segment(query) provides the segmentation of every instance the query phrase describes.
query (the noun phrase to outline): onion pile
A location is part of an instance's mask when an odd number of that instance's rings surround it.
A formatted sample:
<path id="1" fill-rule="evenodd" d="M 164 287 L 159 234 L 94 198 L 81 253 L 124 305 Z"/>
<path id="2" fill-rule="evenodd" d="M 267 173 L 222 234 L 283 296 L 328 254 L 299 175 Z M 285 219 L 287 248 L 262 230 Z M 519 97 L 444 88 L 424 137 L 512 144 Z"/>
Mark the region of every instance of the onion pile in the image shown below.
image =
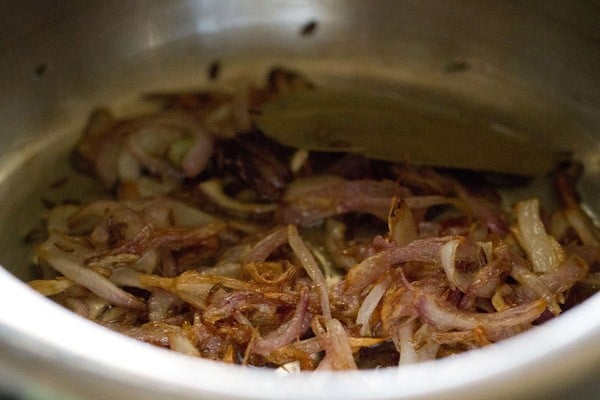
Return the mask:
<path id="1" fill-rule="evenodd" d="M 458 175 L 429 168 L 367 159 L 355 154 L 309 152 L 282 146 L 267 138 L 252 124 L 252 116 L 266 100 L 293 90 L 318 90 L 297 73 L 274 69 L 265 87 L 249 87 L 234 93 L 207 92 L 153 95 L 161 107 L 154 114 L 118 119 L 105 109 L 94 111 L 74 153 L 77 166 L 96 177 L 108 195 L 84 205 L 65 204 L 53 208 L 46 217 L 47 239 L 36 246 L 36 264 L 54 269 L 54 276 L 28 283 L 32 288 L 71 310 L 106 327 L 143 341 L 192 356 L 230 363 L 277 368 L 281 371 L 334 370 L 392 366 L 445 357 L 499 341 L 552 319 L 597 291 L 600 234 L 580 205 L 574 186 L 581 171 L 576 162 L 559 167 L 555 179 L 561 209 L 548 210 L 534 197 L 507 206 L 493 190 L 469 175 Z"/>

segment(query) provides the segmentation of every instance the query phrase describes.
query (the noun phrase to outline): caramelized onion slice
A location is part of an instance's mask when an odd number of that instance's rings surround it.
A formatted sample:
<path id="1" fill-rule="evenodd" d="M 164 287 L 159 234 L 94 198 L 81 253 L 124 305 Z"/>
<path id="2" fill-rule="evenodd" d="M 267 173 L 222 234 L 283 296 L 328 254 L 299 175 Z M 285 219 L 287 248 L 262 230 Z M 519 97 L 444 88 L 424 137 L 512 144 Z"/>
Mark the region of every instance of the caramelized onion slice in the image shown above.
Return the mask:
<path id="1" fill-rule="evenodd" d="M 46 280 L 34 280 L 27 283 L 29 287 L 35 290 L 39 293 L 45 296 L 50 296 L 58 294 L 62 292 L 72 286 L 73 286 L 73 282 L 67 279 L 61 278 L 60 279 Z"/>
<path id="2" fill-rule="evenodd" d="M 92 292 L 114 305 L 137 309 L 145 309 L 145 304 L 140 300 L 119 288 L 106 278 L 94 271 L 84 267 L 79 263 L 67 254 L 64 253 L 54 246 L 52 242 L 48 241 L 38 248 L 38 257 L 49 263 L 54 269 L 73 282 L 87 288 Z"/>
<path id="3" fill-rule="evenodd" d="M 418 228 L 413 217 L 412 211 L 404 200 L 394 197 L 392 200 L 392 205 L 388 217 L 388 227 L 390 240 L 396 243 L 400 246 L 406 245 L 418 238 Z"/>
<path id="4" fill-rule="evenodd" d="M 492 334 L 506 328 L 517 327 L 524 324 L 529 324 L 539 317 L 546 308 L 546 301 L 542 299 L 511 308 L 505 311 L 493 313 L 482 313 L 462 311 L 439 299 L 434 296 L 424 293 L 418 293 L 415 299 L 416 307 L 420 316 L 426 320 L 430 324 L 443 331 L 454 330 L 466 330 L 475 329 L 479 327 L 484 329 L 488 334 Z"/>
<path id="5" fill-rule="evenodd" d="M 357 294 L 374 282 L 387 270 L 402 263 L 411 262 L 436 263 L 439 258 L 439 253 L 442 246 L 446 243 L 457 238 L 453 236 L 440 237 L 416 240 L 405 246 L 401 247 L 394 245 L 390 248 L 382 251 L 368 258 L 348 271 L 345 279 L 338 284 L 336 289 L 349 294 Z"/>
<path id="6" fill-rule="evenodd" d="M 327 320 L 331 319 L 331 313 L 329 301 L 328 287 L 325 278 L 316 261 L 306 246 L 299 234 L 297 228 L 293 225 L 288 225 L 288 238 L 290 247 L 291 247 L 309 276 L 318 288 L 323 316 Z"/>
<path id="7" fill-rule="evenodd" d="M 308 328 L 308 324 L 306 320 L 306 313 L 308 305 L 308 295 L 306 290 L 303 290 L 293 315 L 291 319 L 281 325 L 275 330 L 270 332 L 264 337 L 259 337 L 254 340 L 252 347 L 252 351 L 258 354 L 267 354 L 281 348 L 286 345 L 299 338 L 304 332 Z"/>

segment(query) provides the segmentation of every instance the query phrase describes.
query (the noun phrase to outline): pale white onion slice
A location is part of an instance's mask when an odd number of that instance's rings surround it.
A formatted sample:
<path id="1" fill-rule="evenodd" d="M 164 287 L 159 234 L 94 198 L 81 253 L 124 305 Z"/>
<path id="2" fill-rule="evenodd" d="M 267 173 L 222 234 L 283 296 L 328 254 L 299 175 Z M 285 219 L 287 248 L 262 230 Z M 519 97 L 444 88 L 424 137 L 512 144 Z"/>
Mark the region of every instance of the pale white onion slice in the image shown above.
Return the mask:
<path id="1" fill-rule="evenodd" d="M 169 345 L 171 349 L 180 353 L 198 357 L 202 356 L 190 339 L 186 337 L 183 333 L 173 333 L 168 335 L 169 339 Z"/>
<path id="2" fill-rule="evenodd" d="M 398 331 L 398 344 L 400 356 L 399 359 L 399 365 L 405 365 L 414 363 L 420 361 L 412 339 L 415 326 L 415 321 L 411 320 L 400 327 Z"/>
<path id="3" fill-rule="evenodd" d="M 440 261 L 452 289 L 461 288 L 461 290 L 464 289 L 461 281 L 455 266 L 457 247 L 462 243 L 462 238 L 458 238 L 449 241 L 443 245 L 440 249 Z"/>
<path id="4" fill-rule="evenodd" d="M 558 256 L 555 251 L 555 247 L 547 234 L 539 213 L 539 202 L 537 198 L 527 200 L 518 202 L 514 207 L 518 223 L 518 232 L 517 237 L 520 243 L 532 264 L 534 272 L 538 273 L 542 273 L 550 271 L 556 268 L 562 260 Z"/>
<path id="5" fill-rule="evenodd" d="M 361 326 L 360 332 L 361 336 L 371 336 L 370 320 L 371 316 L 391 283 L 389 278 L 377 284 L 371 289 L 363 301 L 358 311 L 356 319 L 356 324 Z"/>
<path id="6" fill-rule="evenodd" d="M 275 373 L 283 376 L 298 373 L 302 370 L 301 369 L 300 362 L 296 361 L 292 361 L 282 365 L 275 370 Z"/>
<path id="7" fill-rule="evenodd" d="M 145 304 L 140 300 L 119 288 L 106 278 L 94 271 L 84 267 L 77 261 L 71 258 L 68 254 L 61 251 L 49 240 L 38 248 L 38 257 L 47 262 L 57 271 L 73 282 L 87 288 L 89 290 L 112 304 L 130 308 L 141 309 L 145 309 Z"/>

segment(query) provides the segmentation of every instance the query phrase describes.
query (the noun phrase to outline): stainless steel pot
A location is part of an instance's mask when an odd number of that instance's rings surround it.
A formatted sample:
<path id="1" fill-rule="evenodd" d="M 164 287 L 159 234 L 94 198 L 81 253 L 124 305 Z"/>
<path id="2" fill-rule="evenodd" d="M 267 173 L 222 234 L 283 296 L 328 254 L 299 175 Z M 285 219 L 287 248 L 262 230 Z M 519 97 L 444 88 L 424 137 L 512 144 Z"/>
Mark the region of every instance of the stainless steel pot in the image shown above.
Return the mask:
<path id="1" fill-rule="evenodd" d="M 21 240 L 42 212 L 40 199 L 52 180 L 66 173 L 66 156 L 91 108 L 102 103 L 125 112 L 142 91 L 208 85 L 205 70 L 214 59 L 222 63 L 221 83 L 259 78 L 274 63 L 300 69 L 319 83 L 343 80 L 448 94 L 460 104 L 470 104 L 495 123 L 517 125 L 551 146 L 574 151 L 587 168 L 580 188 L 586 205 L 592 212 L 600 211 L 597 194 L 600 189 L 600 6 L 598 2 L 470 1 L 177 1 L 108 1 L 100 2 L 5 2 L 0 4 L 0 122 L 0 227 L 0 260 L 6 269 L 0 269 L 0 384 L 5 390 L 35 397 L 147 398 L 300 399 L 480 398 L 592 396 L 600 387 L 594 384 L 600 365 L 600 297 L 596 296 L 557 319 L 503 343 L 449 359 L 395 369 L 355 373 L 279 376 L 270 371 L 238 368 L 173 354 L 124 338 L 73 315 L 32 292 L 16 278 L 30 279 L 30 250 Z M 314 20 L 317 28 L 309 35 L 301 34 L 303 26 Z"/>

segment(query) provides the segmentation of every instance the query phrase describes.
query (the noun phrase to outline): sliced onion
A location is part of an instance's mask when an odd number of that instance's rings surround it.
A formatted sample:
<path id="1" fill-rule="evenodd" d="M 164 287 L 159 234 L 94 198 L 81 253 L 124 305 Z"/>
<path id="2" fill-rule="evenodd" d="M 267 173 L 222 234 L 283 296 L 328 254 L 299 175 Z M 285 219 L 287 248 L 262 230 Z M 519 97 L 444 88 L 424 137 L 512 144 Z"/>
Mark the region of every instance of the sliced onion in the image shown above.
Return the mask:
<path id="1" fill-rule="evenodd" d="M 476 272 L 474 277 L 467 288 L 465 292 L 468 296 L 481 297 L 488 298 L 492 296 L 501 282 L 501 277 L 510 271 L 511 265 L 508 249 L 504 246 L 500 246 L 495 252 L 497 256 L 493 259 L 491 255 L 486 257 L 490 261 L 484 266 Z"/>
<path id="2" fill-rule="evenodd" d="M 295 180 L 289 184 L 282 199 L 284 203 L 295 203 L 313 192 L 322 190 L 331 186 L 342 184 L 345 180 L 337 176 L 323 175 L 314 176 L 305 178 L 300 178 Z"/>
<path id="3" fill-rule="evenodd" d="M 127 181 L 134 182 L 138 180 L 141 176 L 141 167 L 140 163 L 137 158 L 133 156 L 131 152 L 126 150 L 127 149 L 122 149 L 119 154 L 118 160 L 117 167 L 120 182 Z"/>
<path id="4" fill-rule="evenodd" d="M 547 234 L 539 213 L 539 202 L 536 198 L 518 202 L 514 207 L 518 223 L 518 233 L 517 237 L 533 266 L 534 272 L 541 273 L 550 271 L 557 267 L 561 260 L 555 252 L 555 247 Z"/>
<path id="5" fill-rule="evenodd" d="M 149 249 L 160 247 L 173 250 L 180 250 L 187 247 L 196 247 L 208 244 L 207 240 L 213 237 L 226 228 L 226 223 L 217 220 L 211 223 L 198 227 L 192 229 L 175 227 L 164 229 L 154 229 L 151 235 L 151 239 L 147 245 Z"/>
<path id="6" fill-rule="evenodd" d="M 101 297 L 92 294 L 82 298 L 80 297 L 68 297 L 64 299 L 65 306 L 80 315 L 91 320 L 96 320 L 100 317 L 104 318 L 106 310 L 110 311 L 114 310 L 118 313 L 122 315 L 125 310 L 133 310 L 122 307 L 113 307 L 109 309 L 109 303 Z"/>
<path id="7" fill-rule="evenodd" d="M 480 248 L 481 248 L 484 253 L 487 262 L 491 261 L 492 260 L 493 254 L 493 243 L 488 241 L 489 242 L 476 242 L 476 245 Z"/>
<path id="8" fill-rule="evenodd" d="M 148 153 L 144 146 L 140 141 L 144 141 L 148 142 L 150 136 L 159 138 L 162 137 L 164 132 L 168 132 L 170 130 L 156 129 L 141 130 L 138 135 L 130 135 L 126 141 L 126 149 L 139 163 L 143 167 L 147 168 L 152 174 L 167 178 L 183 179 L 183 174 L 174 167 L 167 161 L 152 155 Z M 127 173 L 133 176 L 133 171 Z"/>
<path id="9" fill-rule="evenodd" d="M 433 337 L 433 333 L 437 331 L 431 325 L 424 323 L 412 334 L 412 339 L 416 344 L 416 350 L 419 361 L 424 361 L 436 359 L 440 346 L 440 344 L 435 341 Z"/>
<path id="10" fill-rule="evenodd" d="M 72 286 L 73 286 L 73 282 L 67 279 L 61 278 L 63 279 L 45 280 L 36 280 L 30 281 L 26 284 L 36 291 L 44 296 L 52 296 L 60 293 Z"/>
<path id="11" fill-rule="evenodd" d="M 94 258 L 90 260 L 85 265 L 90 268 L 110 268 L 115 265 L 122 264 L 129 264 L 139 260 L 140 256 L 134 254 L 122 253 L 120 254 L 108 255 L 101 257 Z"/>
<path id="12" fill-rule="evenodd" d="M 389 277 L 373 287 L 365 298 L 360 307 L 356 319 L 356 324 L 361 326 L 360 333 L 363 336 L 370 336 L 371 332 L 369 321 L 379 302 L 389 287 L 391 282 Z"/>
<path id="13" fill-rule="evenodd" d="M 168 290 L 197 309 L 204 309 L 206 306 L 206 300 L 211 290 L 215 283 L 203 281 L 196 282 L 194 279 L 187 279 L 188 275 L 182 277 L 185 273 L 176 278 L 163 278 L 152 275 L 141 275 L 139 278 L 140 285 L 145 288 L 150 288 L 157 287 Z"/>
<path id="14" fill-rule="evenodd" d="M 193 356 L 200 357 L 201 355 L 190 339 L 183 334 L 178 332 L 179 333 L 173 333 L 168 336 L 169 340 L 169 345 L 170 349 L 181 353 Z"/>
<path id="15" fill-rule="evenodd" d="M 250 281 L 245 281 L 229 277 L 204 273 L 194 270 L 185 271 L 175 278 L 167 278 L 154 275 L 146 275 L 144 274 L 139 277 L 140 284 L 145 288 L 153 288 L 157 287 L 167 290 L 176 295 L 196 308 L 202 310 L 206 308 L 206 301 L 213 286 L 219 285 L 234 291 L 261 293 L 279 293 L 281 289 L 278 285 L 262 284 Z"/>
<path id="16" fill-rule="evenodd" d="M 301 371 L 301 365 L 299 361 L 293 361 L 291 362 L 285 363 L 283 364 L 275 370 L 275 373 L 279 375 L 286 375 L 298 373 Z"/>
<path id="17" fill-rule="evenodd" d="M 455 266 L 456 262 L 456 254 L 458 246 L 462 243 L 462 239 L 457 239 L 450 240 L 450 241 L 442 245 L 440 249 L 440 261 L 452 289 L 459 288 L 464 291 L 465 290 L 464 283 L 459 276 Z"/>
<path id="18" fill-rule="evenodd" d="M 166 197 L 159 197 L 148 201 L 127 202 L 126 204 L 133 209 L 140 211 L 155 225 L 161 227 L 168 227 L 172 226 L 192 228 L 201 226 L 219 220 L 216 217 L 196 207 L 191 206 L 183 202 Z"/>
<path id="19" fill-rule="evenodd" d="M 328 336 L 332 343 L 332 346 L 335 357 L 331 357 L 331 362 L 333 369 L 337 370 L 341 369 L 345 370 L 352 369 L 357 369 L 357 367 L 353 356 L 351 347 L 348 336 L 343 326 L 339 320 L 335 319 L 332 319 L 326 322 Z"/>
<path id="20" fill-rule="evenodd" d="M 577 282 L 582 279 L 588 274 L 590 267 L 581 257 L 574 255 L 569 257 L 563 262 L 559 266 L 557 269 L 539 277 L 550 289 L 555 294 L 564 292 L 572 287 Z"/>
<path id="21" fill-rule="evenodd" d="M 160 265 L 161 271 L 163 276 L 170 277 L 175 277 L 178 273 L 178 267 L 173 255 L 172 251 L 168 249 L 162 248 L 160 251 Z M 149 273 L 153 273 L 155 269 L 149 270 L 145 269 L 144 272 Z"/>
<path id="22" fill-rule="evenodd" d="M 181 168 L 186 177 L 191 178 L 198 176 L 207 166 L 213 153 L 213 141 L 210 135 L 202 130 L 198 129 L 194 137 L 194 141 L 192 145 L 188 150 L 181 162 Z"/>
<path id="23" fill-rule="evenodd" d="M 555 296 L 547 285 L 535 274 L 522 264 L 517 262 L 513 262 L 511 271 L 510 273 L 513 278 L 523 285 L 529 288 L 546 301 L 549 310 L 555 315 L 560 315 L 561 310 L 555 298 Z"/>
<path id="24" fill-rule="evenodd" d="M 254 328 L 243 312 L 252 309 L 257 309 L 259 304 L 263 312 L 273 313 L 277 310 L 272 305 L 265 302 L 265 297 L 255 293 L 243 291 L 234 291 L 230 293 L 224 291 L 220 291 L 212 295 L 209 300 L 207 307 L 203 310 L 202 315 L 203 321 L 208 324 L 215 326 L 218 322 L 228 318 L 234 317 L 240 323 L 246 327 L 248 331 L 253 332 Z"/>
<path id="25" fill-rule="evenodd" d="M 394 197 L 392 200 L 392 205 L 388 217 L 388 227 L 390 240 L 396 243 L 400 246 L 406 245 L 418 238 L 418 228 L 413 217 L 413 215 L 407 203 L 401 199 Z"/>
<path id="26" fill-rule="evenodd" d="M 125 148 L 139 163 L 153 173 L 164 178 L 172 177 L 178 180 L 184 177 L 195 177 L 205 168 L 212 152 L 212 139 L 194 117 L 187 113 L 178 111 L 169 111 L 158 114 L 137 118 L 123 123 L 120 127 L 120 136 L 125 138 Z M 181 137 L 190 135 L 194 140 L 192 145 L 184 155 L 177 158 L 174 163 L 167 160 L 164 156 Z M 134 179 L 135 173 L 132 168 L 133 164 L 128 169 L 127 175 Z M 183 173 L 176 169 L 174 165 L 181 166 Z"/>
<path id="27" fill-rule="evenodd" d="M 277 207 L 277 205 L 273 203 L 255 203 L 243 202 L 228 196 L 223 192 L 222 183 L 219 179 L 213 179 L 202 183 L 197 187 L 216 204 L 226 210 L 236 213 L 240 213 L 244 215 L 249 214 L 264 214 L 273 212 Z"/>
<path id="28" fill-rule="evenodd" d="M 554 270 L 544 274 L 540 275 L 538 280 L 542 282 L 537 285 L 548 289 L 554 298 L 571 288 L 577 282 L 582 279 L 588 274 L 589 268 L 588 264 L 578 256 L 574 255 L 569 257 Z M 519 302 L 525 302 L 530 301 L 540 296 L 539 292 L 541 289 L 535 289 L 528 285 L 523 285 L 515 288 L 512 297 Z"/>
<path id="29" fill-rule="evenodd" d="M 128 267 L 120 267 L 114 269 L 110 277 L 110 280 L 117 285 L 122 286 L 135 287 L 140 288 L 144 288 L 140 283 L 140 278 L 143 274 L 141 272 Z"/>
<path id="30" fill-rule="evenodd" d="M 60 251 L 54 246 L 52 242 L 48 241 L 38 248 L 38 257 L 47 262 L 57 271 L 70 280 L 75 283 L 85 287 L 107 301 L 112 304 L 130 308 L 141 309 L 145 309 L 145 304 L 140 300 L 119 288 L 103 276 L 92 270 L 85 268 L 67 254 Z"/>
<path id="31" fill-rule="evenodd" d="M 173 335 L 178 335 L 182 332 L 180 327 L 161 322 L 155 321 L 153 322 L 146 323 L 140 326 L 127 326 L 119 324 L 114 324 L 108 323 L 104 325 L 113 330 L 142 341 L 164 347 L 168 347 L 170 343 L 170 337 Z"/>
<path id="32" fill-rule="evenodd" d="M 345 236 L 346 226 L 344 223 L 331 218 L 328 218 L 325 224 L 326 233 L 324 243 L 326 249 L 330 259 L 336 267 L 346 270 L 356 264 L 356 260 L 350 255 L 344 253 L 345 241 Z"/>
<path id="33" fill-rule="evenodd" d="M 319 371 L 325 371 L 334 369 L 331 363 L 331 357 L 327 354 L 325 354 L 319 363 L 318 367 L 315 369 Z"/>
<path id="34" fill-rule="evenodd" d="M 333 176 L 317 176 L 313 177 L 298 179 L 289 185 L 283 197 L 283 203 L 277 211 L 276 219 L 283 223 L 289 223 L 306 226 L 314 224 L 327 217 L 353 212 L 368 213 L 384 221 L 387 220 L 390 198 L 394 196 L 401 196 L 407 193 L 393 181 L 356 180 L 349 181 Z"/>
<path id="35" fill-rule="evenodd" d="M 105 218 L 123 206 L 123 205 L 118 202 L 109 200 L 98 200 L 92 202 L 85 206 L 80 208 L 78 211 L 69 217 L 68 225 L 70 232 L 85 233 L 92 231 L 92 229 L 99 225 Z"/>
<path id="36" fill-rule="evenodd" d="M 600 240 L 597 229 L 594 226 L 592 222 L 586 214 L 579 208 L 568 208 L 563 211 L 564 215 L 583 243 L 590 246 L 600 247 Z"/>
<path id="37" fill-rule="evenodd" d="M 305 322 L 305 318 L 308 305 L 308 295 L 306 290 L 303 290 L 293 315 L 290 320 L 282 324 L 276 329 L 270 332 L 264 337 L 257 337 L 254 341 L 252 347 L 252 351 L 258 354 L 267 354 L 284 346 L 299 338 L 309 326 Z"/>
<path id="38" fill-rule="evenodd" d="M 400 326 L 398 330 L 397 337 L 397 341 L 396 345 L 399 349 L 400 356 L 399 359 L 399 365 L 405 365 L 414 363 L 419 361 L 418 355 L 412 340 L 415 324 L 414 320 L 412 320 Z"/>
<path id="39" fill-rule="evenodd" d="M 439 252 L 441 247 L 446 243 L 457 238 L 453 236 L 434 238 L 415 240 L 408 245 L 403 247 L 394 246 L 391 248 L 378 253 L 366 259 L 356 266 L 349 270 L 344 280 L 337 285 L 336 290 L 349 294 L 358 294 L 375 281 L 386 271 L 394 266 L 408 262 L 436 263 L 439 258 Z"/>
<path id="40" fill-rule="evenodd" d="M 331 319 L 326 322 L 326 333 L 319 336 L 326 353 L 325 358 L 321 362 L 318 369 L 345 370 L 356 370 L 357 366 L 353 356 L 348 336 L 343 326 L 339 320 L 335 319 Z"/>
<path id="41" fill-rule="evenodd" d="M 300 171 L 302 167 L 307 161 L 310 154 L 307 150 L 303 149 L 299 149 L 295 151 L 290 159 L 290 171 L 295 174 Z"/>
<path id="42" fill-rule="evenodd" d="M 316 261 L 306 246 L 304 242 L 298 233 L 296 226 L 292 225 L 288 225 L 288 240 L 290 246 L 306 271 L 308 275 L 318 288 L 322 313 L 326 320 L 331 319 L 331 314 L 329 301 L 328 288 L 325 278 Z"/>
<path id="43" fill-rule="evenodd" d="M 279 227 L 266 235 L 249 249 L 248 252 L 241 257 L 243 262 L 258 262 L 266 260 L 272 252 L 281 246 L 287 243 L 288 239 L 288 230 L 284 227 Z"/>
<path id="44" fill-rule="evenodd" d="M 401 165 L 394 165 L 393 170 L 399 183 L 421 193 L 430 194 L 436 194 L 445 195 L 450 193 L 455 185 L 454 181 L 446 177 L 441 175 L 432 168 L 428 167 L 413 167 L 407 164 L 403 164 Z"/>
<path id="45" fill-rule="evenodd" d="M 184 303 L 177 297 L 173 294 L 165 290 L 156 288 L 152 292 L 148 300 L 148 320 L 153 321 L 164 320 L 178 314 L 183 309 Z"/>
<path id="46" fill-rule="evenodd" d="M 214 267 L 210 267 L 203 269 L 203 272 L 213 275 L 218 275 L 233 278 L 238 278 L 242 270 L 242 263 L 224 262 L 226 263 L 217 263 Z"/>
<path id="47" fill-rule="evenodd" d="M 202 288 L 206 285 L 214 286 L 218 284 L 231 289 L 241 291 L 248 291 L 261 293 L 266 292 L 277 292 L 280 287 L 276 285 L 262 284 L 250 281 L 246 281 L 224 276 L 214 275 L 193 270 L 189 270 L 184 272 L 175 278 L 167 278 L 154 275 L 146 275 L 144 274 L 140 276 L 140 281 L 143 287 L 159 287 L 168 290 L 180 290 L 193 292 L 195 289 L 199 293 L 203 292 Z"/>
<path id="48" fill-rule="evenodd" d="M 563 210 L 558 210 L 553 212 L 551 217 L 550 224 L 550 234 L 555 238 L 560 241 L 564 238 L 568 231 L 571 226 L 564 213 Z"/>
<path id="49" fill-rule="evenodd" d="M 498 235 L 502 238 L 506 236 L 509 231 L 507 225 L 499 211 L 495 209 L 487 200 L 469 193 L 469 191 L 461 185 L 455 182 L 455 189 L 456 193 L 460 199 L 467 203 L 470 208 L 472 213 L 482 224 L 487 230 Z"/>
<path id="50" fill-rule="evenodd" d="M 419 293 L 416 297 L 415 301 L 419 315 L 432 325 L 441 330 L 446 331 L 454 329 L 461 330 L 465 330 L 474 329 L 480 327 L 486 331 L 491 336 L 505 328 L 518 327 L 524 324 L 529 324 L 539 317 L 546 308 L 546 302 L 542 299 L 514 307 L 502 312 L 490 313 L 477 313 L 462 311 L 442 301 L 431 295 L 424 293 Z"/>

